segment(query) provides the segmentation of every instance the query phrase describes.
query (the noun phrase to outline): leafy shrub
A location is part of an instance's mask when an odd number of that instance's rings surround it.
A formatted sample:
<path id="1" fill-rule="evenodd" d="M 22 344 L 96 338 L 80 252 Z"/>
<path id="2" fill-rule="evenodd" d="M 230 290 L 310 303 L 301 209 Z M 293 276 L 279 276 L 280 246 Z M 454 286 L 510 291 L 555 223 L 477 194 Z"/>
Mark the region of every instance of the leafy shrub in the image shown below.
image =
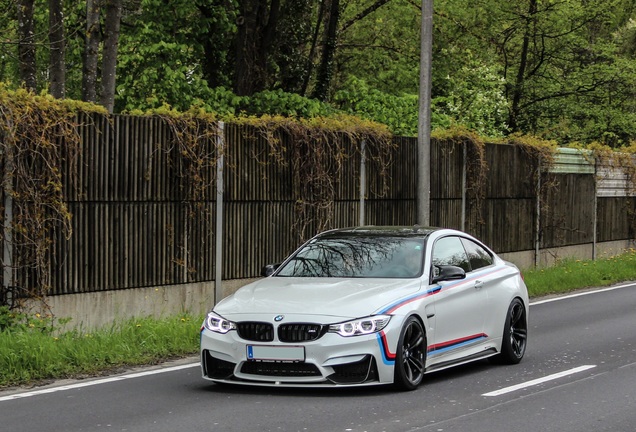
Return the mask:
<path id="1" fill-rule="evenodd" d="M 370 88 L 365 81 L 355 78 L 351 78 L 345 83 L 344 88 L 334 95 L 333 102 L 336 107 L 346 112 L 359 116 L 387 125 L 394 134 L 408 136 L 416 136 L 418 128 L 418 118 L 419 114 L 418 95 L 408 94 L 398 96 L 382 92 L 376 89 Z M 433 129 L 450 127 L 451 123 L 450 117 L 433 109 L 431 121 Z"/>
<path id="2" fill-rule="evenodd" d="M 257 93 L 250 97 L 243 98 L 242 103 L 242 111 L 251 115 L 279 115 L 291 117 L 311 118 L 321 116 L 328 116 L 335 113 L 335 109 L 329 105 L 318 100 L 312 99 L 293 93 L 288 93 L 280 89 L 271 91 L 264 91 Z"/>

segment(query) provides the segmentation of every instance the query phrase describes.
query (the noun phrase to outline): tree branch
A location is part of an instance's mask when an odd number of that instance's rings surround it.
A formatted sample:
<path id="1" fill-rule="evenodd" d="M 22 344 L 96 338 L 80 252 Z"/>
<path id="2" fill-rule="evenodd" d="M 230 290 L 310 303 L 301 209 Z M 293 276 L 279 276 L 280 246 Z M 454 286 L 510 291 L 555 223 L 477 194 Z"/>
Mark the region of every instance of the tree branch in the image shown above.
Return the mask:
<path id="1" fill-rule="evenodd" d="M 365 9 L 343 24 L 343 25 L 340 29 L 339 33 L 343 33 L 351 26 L 364 18 L 368 15 L 381 7 L 386 4 L 392 0 L 376 0 L 374 3 Z"/>

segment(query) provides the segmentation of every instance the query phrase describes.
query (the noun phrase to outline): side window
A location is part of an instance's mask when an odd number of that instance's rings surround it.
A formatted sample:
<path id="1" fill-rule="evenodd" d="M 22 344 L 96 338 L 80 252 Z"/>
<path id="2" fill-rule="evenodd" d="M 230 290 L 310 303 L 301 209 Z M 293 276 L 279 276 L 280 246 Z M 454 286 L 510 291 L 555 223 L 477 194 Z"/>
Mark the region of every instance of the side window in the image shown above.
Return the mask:
<path id="1" fill-rule="evenodd" d="M 489 266 L 494 263 L 493 258 L 488 251 L 478 244 L 468 239 L 462 238 L 461 240 L 467 253 L 468 257 L 472 270 L 476 270 L 480 268 Z"/>
<path id="2" fill-rule="evenodd" d="M 433 265 L 452 265 L 461 267 L 467 272 L 471 271 L 470 265 L 460 237 L 452 236 L 442 238 L 436 241 L 433 249 L 432 260 Z"/>

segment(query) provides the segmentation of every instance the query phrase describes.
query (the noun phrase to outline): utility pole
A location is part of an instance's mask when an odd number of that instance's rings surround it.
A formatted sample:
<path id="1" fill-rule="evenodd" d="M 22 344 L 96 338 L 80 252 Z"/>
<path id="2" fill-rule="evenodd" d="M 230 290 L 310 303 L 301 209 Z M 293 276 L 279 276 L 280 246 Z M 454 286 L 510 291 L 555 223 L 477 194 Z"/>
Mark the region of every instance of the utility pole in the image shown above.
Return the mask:
<path id="1" fill-rule="evenodd" d="M 433 0 L 422 0 L 421 23 L 421 43 L 420 76 L 419 107 L 417 165 L 418 169 L 417 190 L 417 224 L 424 226 L 430 226 L 430 150 L 431 128 L 431 86 L 433 27 Z"/>

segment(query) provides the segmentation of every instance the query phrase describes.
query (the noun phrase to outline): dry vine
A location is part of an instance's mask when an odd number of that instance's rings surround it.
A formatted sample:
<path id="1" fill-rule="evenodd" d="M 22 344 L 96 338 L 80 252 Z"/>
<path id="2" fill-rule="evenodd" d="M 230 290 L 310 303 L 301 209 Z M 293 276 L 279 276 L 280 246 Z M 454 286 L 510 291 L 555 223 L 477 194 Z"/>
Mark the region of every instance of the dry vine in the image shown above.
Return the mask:
<path id="1" fill-rule="evenodd" d="M 378 196 L 385 194 L 389 186 L 389 168 L 395 146 L 387 129 L 378 124 L 362 121 L 356 118 L 345 116 L 333 119 L 318 118 L 306 120 L 297 120 L 280 117 L 269 117 L 242 119 L 237 119 L 237 122 L 253 126 L 267 143 L 269 155 L 255 155 L 264 166 L 271 159 L 280 167 L 291 166 L 295 217 L 292 231 L 298 243 L 302 242 L 316 233 L 332 227 L 334 213 L 336 190 L 345 163 L 355 156 L 361 154 L 363 141 L 365 145 L 365 156 L 368 165 L 377 172 L 381 181 L 378 190 L 371 191 Z M 281 139 L 281 135 L 286 135 L 288 139 Z"/>
<path id="2" fill-rule="evenodd" d="M 79 141 L 76 112 L 80 109 L 87 111 L 99 111 L 99 109 L 80 103 L 62 103 L 51 98 L 35 96 L 25 91 L 8 91 L 0 88 L 0 149 L 3 172 L 3 200 L 4 228 L 0 234 L 4 247 L 12 250 L 10 262 L 6 262 L 3 255 L 2 264 L 6 274 L 13 275 L 4 281 L 0 293 L 0 304 L 14 308 L 22 308 L 24 298 L 39 299 L 43 301 L 51 285 L 51 249 L 53 245 L 52 231 L 59 230 L 68 239 L 72 234 L 70 214 L 64 199 L 63 171 L 72 176 L 76 175 Z"/>
<path id="3" fill-rule="evenodd" d="M 487 164 L 485 153 L 485 144 L 482 138 L 475 133 L 462 128 L 453 128 L 448 130 L 436 132 L 434 136 L 442 145 L 442 150 L 456 146 L 465 146 L 466 150 L 466 195 L 471 211 L 475 214 L 478 224 L 484 224 L 483 211 L 483 206 L 486 196 L 486 191 L 487 179 L 489 168 Z"/>
<path id="4" fill-rule="evenodd" d="M 167 156 L 167 162 L 171 167 L 178 182 L 186 213 L 185 224 L 193 224 L 209 223 L 211 209 L 208 203 L 214 198 L 216 171 L 216 165 L 222 151 L 221 144 L 219 140 L 221 133 L 218 123 L 213 115 L 197 112 L 180 113 L 172 110 L 162 109 L 148 114 L 161 118 L 170 131 L 170 138 L 164 147 L 156 148 Z M 184 268 L 189 275 L 197 271 L 189 263 L 190 250 L 188 241 L 183 245 L 182 256 L 174 262 Z M 152 163 L 152 157 L 148 163 L 148 170 Z M 188 233 L 188 225 L 184 228 Z"/>

